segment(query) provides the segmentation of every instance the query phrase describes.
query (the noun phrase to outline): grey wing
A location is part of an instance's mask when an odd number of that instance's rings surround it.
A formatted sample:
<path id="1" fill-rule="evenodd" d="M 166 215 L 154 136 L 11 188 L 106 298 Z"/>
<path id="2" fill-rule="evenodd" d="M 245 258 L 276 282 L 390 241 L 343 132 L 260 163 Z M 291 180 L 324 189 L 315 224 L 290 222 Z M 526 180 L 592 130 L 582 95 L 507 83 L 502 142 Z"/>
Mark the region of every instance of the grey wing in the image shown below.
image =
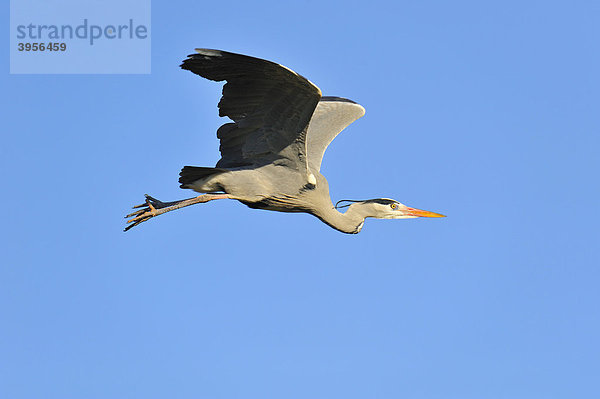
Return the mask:
<path id="1" fill-rule="evenodd" d="M 316 171 L 320 170 L 323 157 L 327 147 L 340 132 L 353 122 L 365 115 L 365 109 L 360 105 L 350 100 L 337 97 L 322 97 L 316 108 L 310 121 L 307 133 L 307 141 L 308 161 L 310 168 Z"/>
<path id="2" fill-rule="evenodd" d="M 259 166 L 274 162 L 305 171 L 307 167 L 306 152 L 306 129 L 315 108 L 321 96 L 319 88 L 303 77 L 283 66 L 272 62 L 252 57 L 216 50 L 196 49 L 197 53 L 189 55 L 183 62 L 181 67 L 205 78 L 215 81 L 226 81 L 221 99 L 218 105 L 220 116 L 227 116 L 235 122 L 222 125 L 217 132 L 220 143 L 221 158 L 216 166 L 222 168 L 246 166 Z"/>

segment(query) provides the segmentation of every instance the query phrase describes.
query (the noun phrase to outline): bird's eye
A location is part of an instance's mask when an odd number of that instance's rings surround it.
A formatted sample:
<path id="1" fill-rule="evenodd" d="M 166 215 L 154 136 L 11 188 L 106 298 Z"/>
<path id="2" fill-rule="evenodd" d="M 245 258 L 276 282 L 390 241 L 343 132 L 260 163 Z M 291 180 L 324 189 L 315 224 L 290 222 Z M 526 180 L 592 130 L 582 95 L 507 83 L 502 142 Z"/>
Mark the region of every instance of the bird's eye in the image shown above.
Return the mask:
<path id="1" fill-rule="evenodd" d="M 397 205 L 395 203 L 391 203 L 393 204 L 390 204 L 391 209 L 396 209 Z"/>

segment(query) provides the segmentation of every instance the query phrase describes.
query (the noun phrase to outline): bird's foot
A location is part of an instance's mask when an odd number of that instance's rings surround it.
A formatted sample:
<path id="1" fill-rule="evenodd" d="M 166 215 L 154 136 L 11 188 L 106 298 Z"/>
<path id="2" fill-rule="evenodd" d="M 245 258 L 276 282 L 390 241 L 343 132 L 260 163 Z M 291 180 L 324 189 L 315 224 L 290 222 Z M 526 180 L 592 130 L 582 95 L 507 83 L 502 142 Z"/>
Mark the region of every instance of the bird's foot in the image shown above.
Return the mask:
<path id="1" fill-rule="evenodd" d="M 125 216 L 125 218 L 133 217 L 127 221 L 128 225 L 123 231 L 127 231 L 132 228 L 160 214 L 165 213 L 160 211 L 161 209 L 169 207 L 172 203 L 166 203 L 152 197 L 146 194 L 146 199 L 144 204 L 137 205 L 132 208 L 135 209 L 139 209 Z"/>

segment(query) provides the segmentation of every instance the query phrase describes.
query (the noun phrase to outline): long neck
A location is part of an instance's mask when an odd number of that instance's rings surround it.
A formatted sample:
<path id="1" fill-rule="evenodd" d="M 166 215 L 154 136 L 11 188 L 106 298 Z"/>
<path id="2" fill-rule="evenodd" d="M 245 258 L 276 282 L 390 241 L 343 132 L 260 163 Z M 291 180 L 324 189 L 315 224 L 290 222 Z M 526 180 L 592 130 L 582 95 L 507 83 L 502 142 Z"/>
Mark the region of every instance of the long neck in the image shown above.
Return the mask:
<path id="1" fill-rule="evenodd" d="M 345 213 L 341 213 L 334 208 L 333 206 L 321 209 L 313 214 L 319 218 L 319 219 L 333 228 L 344 233 L 353 234 L 359 233 L 363 226 L 365 218 L 368 216 L 366 211 L 360 202 L 349 206 L 347 211 Z"/>

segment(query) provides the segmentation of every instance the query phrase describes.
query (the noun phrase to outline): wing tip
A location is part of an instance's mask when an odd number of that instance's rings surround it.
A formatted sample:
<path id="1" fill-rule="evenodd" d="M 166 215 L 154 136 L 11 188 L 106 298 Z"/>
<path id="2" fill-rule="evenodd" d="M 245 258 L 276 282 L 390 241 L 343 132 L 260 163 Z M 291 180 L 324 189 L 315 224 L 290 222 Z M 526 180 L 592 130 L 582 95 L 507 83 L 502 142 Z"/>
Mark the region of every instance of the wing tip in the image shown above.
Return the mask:
<path id="1" fill-rule="evenodd" d="M 320 101 L 325 102 L 325 101 L 334 102 L 346 102 L 355 104 L 359 105 L 361 105 L 356 102 L 352 100 L 346 98 L 333 96 L 323 96 Z"/>
<path id="2" fill-rule="evenodd" d="M 226 52 L 220 50 L 200 48 L 195 48 L 195 53 L 189 54 L 188 54 L 186 59 L 183 60 L 181 65 L 179 66 L 183 68 L 186 63 L 191 61 L 192 60 L 193 60 L 199 56 L 212 57 L 222 57 L 226 55 Z"/>
<path id="3" fill-rule="evenodd" d="M 321 97 L 320 102 L 339 102 L 351 104 L 356 106 L 362 110 L 362 114 L 359 117 L 359 118 L 365 115 L 366 110 L 365 109 L 362 105 L 352 100 L 346 98 L 333 96 L 323 96 L 325 97 Z"/>
<path id="4" fill-rule="evenodd" d="M 220 50 L 201 48 L 195 48 L 196 54 L 192 54 L 194 55 L 199 54 L 207 56 L 220 57 L 224 56 L 224 52 Z"/>

